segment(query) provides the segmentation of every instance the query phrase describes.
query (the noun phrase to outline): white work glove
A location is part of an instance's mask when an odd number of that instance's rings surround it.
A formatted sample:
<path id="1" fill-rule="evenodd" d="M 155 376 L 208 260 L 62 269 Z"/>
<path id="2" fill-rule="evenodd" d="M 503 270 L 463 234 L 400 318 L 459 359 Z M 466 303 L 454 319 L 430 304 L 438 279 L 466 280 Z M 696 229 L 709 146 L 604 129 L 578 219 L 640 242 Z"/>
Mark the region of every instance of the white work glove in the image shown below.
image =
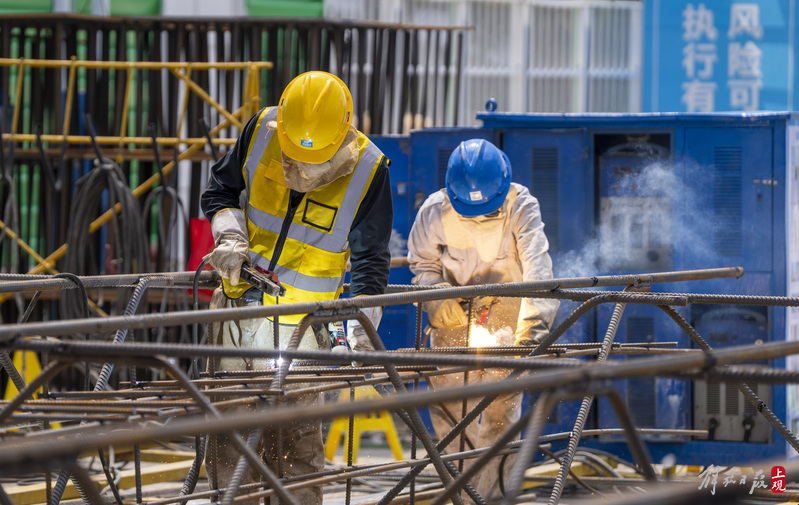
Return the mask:
<path id="1" fill-rule="evenodd" d="M 347 323 L 347 340 L 351 348 L 354 352 L 365 351 L 375 351 L 374 347 L 365 330 L 359 321 L 350 319 Z M 382 316 L 382 307 L 369 307 L 359 309 L 367 317 L 376 330 L 379 326 Z M 352 366 L 361 366 L 362 363 L 353 359 Z"/>
<path id="2" fill-rule="evenodd" d="M 245 263 L 250 263 L 249 248 L 249 241 L 246 229 L 246 218 L 243 211 L 236 209 L 225 209 L 215 214 L 212 220 L 212 231 L 215 241 L 215 247 L 213 251 L 204 257 L 220 274 L 224 278 L 228 279 L 231 285 L 239 284 L 241 267 Z"/>
<path id="3" fill-rule="evenodd" d="M 468 323 L 468 318 L 460 303 L 460 299 L 444 299 L 424 302 L 424 310 L 428 313 L 429 323 L 433 328 L 451 329 L 464 328 Z"/>

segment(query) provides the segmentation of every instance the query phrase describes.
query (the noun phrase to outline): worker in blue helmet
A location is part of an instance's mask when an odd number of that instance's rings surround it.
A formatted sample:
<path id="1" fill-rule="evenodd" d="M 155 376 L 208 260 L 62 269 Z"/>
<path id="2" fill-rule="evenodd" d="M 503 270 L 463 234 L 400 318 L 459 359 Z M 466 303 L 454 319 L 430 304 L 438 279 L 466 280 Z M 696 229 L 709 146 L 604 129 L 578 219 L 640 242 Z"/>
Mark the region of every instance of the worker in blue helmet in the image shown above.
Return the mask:
<path id="1" fill-rule="evenodd" d="M 548 243 L 538 201 L 525 186 L 512 182 L 511 164 L 506 154 L 486 139 L 473 139 L 462 142 L 450 155 L 446 175 L 446 187 L 428 197 L 418 211 L 408 239 L 408 256 L 414 284 L 428 286 L 458 286 L 551 279 L 553 275 Z M 471 321 L 469 317 L 469 300 L 453 299 L 424 302 L 423 308 L 427 314 L 431 347 L 477 347 L 519 345 L 531 346 L 541 341 L 550 330 L 559 302 L 551 299 L 482 297 L 471 300 Z M 466 431 L 467 441 L 474 448 L 490 446 L 513 423 L 520 418 L 522 392 L 498 397 Z M 501 496 L 498 479 L 500 458 L 480 470 L 471 484 L 488 502 Z M 431 408 L 433 424 L 439 439 L 447 434 L 461 417 L 463 403 L 458 401 Z M 509 370 L 492 369 L 469 372 L 468 383 L 502 380 Z M 463 374 L 451 374 L 429 379 L 434 388 L 458 387 L 464 384 Z M 467 413 L 480 398 L 468 400 Z"/>

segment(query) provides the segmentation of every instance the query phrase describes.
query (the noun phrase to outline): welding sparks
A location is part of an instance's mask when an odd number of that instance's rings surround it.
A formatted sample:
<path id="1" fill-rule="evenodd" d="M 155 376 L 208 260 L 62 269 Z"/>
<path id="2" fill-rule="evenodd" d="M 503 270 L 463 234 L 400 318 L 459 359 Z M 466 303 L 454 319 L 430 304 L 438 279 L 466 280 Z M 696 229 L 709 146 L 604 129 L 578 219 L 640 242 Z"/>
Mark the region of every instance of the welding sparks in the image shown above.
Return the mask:
<path id="1" fill-rule="evenodd" d="M 496 336 L 487 330 L 484 326 L 478 325 L 474 325 L 470 328 L 469 347 L 488 347 L 497 345 L 497 340 Z"/>

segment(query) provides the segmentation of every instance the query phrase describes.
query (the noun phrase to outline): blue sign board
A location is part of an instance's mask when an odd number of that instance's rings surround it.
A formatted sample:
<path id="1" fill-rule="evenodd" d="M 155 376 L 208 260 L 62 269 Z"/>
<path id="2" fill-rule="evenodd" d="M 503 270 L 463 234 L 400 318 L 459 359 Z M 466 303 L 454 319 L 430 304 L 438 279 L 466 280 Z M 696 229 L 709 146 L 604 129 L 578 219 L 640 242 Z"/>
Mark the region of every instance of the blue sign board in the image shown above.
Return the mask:
<path id="1" fill-rule="evenodd" d="M 644 112 L 696 112 L 774 110 L 792 110 L 794 106 L 794 27 L 796 19 L 796 0 L 645 0 Z"/>

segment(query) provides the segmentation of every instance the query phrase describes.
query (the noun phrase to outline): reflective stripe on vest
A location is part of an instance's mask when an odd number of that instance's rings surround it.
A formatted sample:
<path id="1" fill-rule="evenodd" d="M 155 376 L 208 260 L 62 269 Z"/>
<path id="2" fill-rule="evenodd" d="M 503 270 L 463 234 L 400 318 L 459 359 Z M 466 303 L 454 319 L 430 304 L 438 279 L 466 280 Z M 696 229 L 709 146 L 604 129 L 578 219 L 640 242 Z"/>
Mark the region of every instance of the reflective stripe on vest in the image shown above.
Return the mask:
<path id="1" fill-rule="evenodd" d="M 288 230 L 283 251 L 274 270 L 287 289 L 286 296 L 281 299 L 281 303 L 301 302 L 332 299 L 339 296 L 349 255 L 347 239 L 352 223 L 382 155 L 379 149 L 363 135 L 358 134 L 359 160 L 352 173 L 315 190 L 306 193 Z M 250 255 L 254 264 L 268 269 L 274 245 L 283 225 L 284 217 L 273 212 L 282 211 L 285 215 L 286 209 L 274 208 L 288 192 L 282 174 L 282 159 L 272 131 L 266 128 L 266 122 L 276 119 L 276 108 L 272 107 L 262 112 L 252 137 L 243 169 L 248 194 L 247 217 L 251 248 Z M 249 287 L 246 283 L 233 287 L 225 284 L 225 292 L 232 298 L 240 297 Z M 330 226 L 322 226 L 313 216 L 322 216 L 330 220 Z M 301 316 L 292 321 L 284 315 L 280 322 L 297 322 Z M 275 303 L 271 297 L 265 297 L 265 303 Z M 271 211 L 262 210 L 274 203 Z M 258 188 L 258 194 L 252 195 L 253 188 Z M 273 195 L 277 201 L 269 200 Z"/>

